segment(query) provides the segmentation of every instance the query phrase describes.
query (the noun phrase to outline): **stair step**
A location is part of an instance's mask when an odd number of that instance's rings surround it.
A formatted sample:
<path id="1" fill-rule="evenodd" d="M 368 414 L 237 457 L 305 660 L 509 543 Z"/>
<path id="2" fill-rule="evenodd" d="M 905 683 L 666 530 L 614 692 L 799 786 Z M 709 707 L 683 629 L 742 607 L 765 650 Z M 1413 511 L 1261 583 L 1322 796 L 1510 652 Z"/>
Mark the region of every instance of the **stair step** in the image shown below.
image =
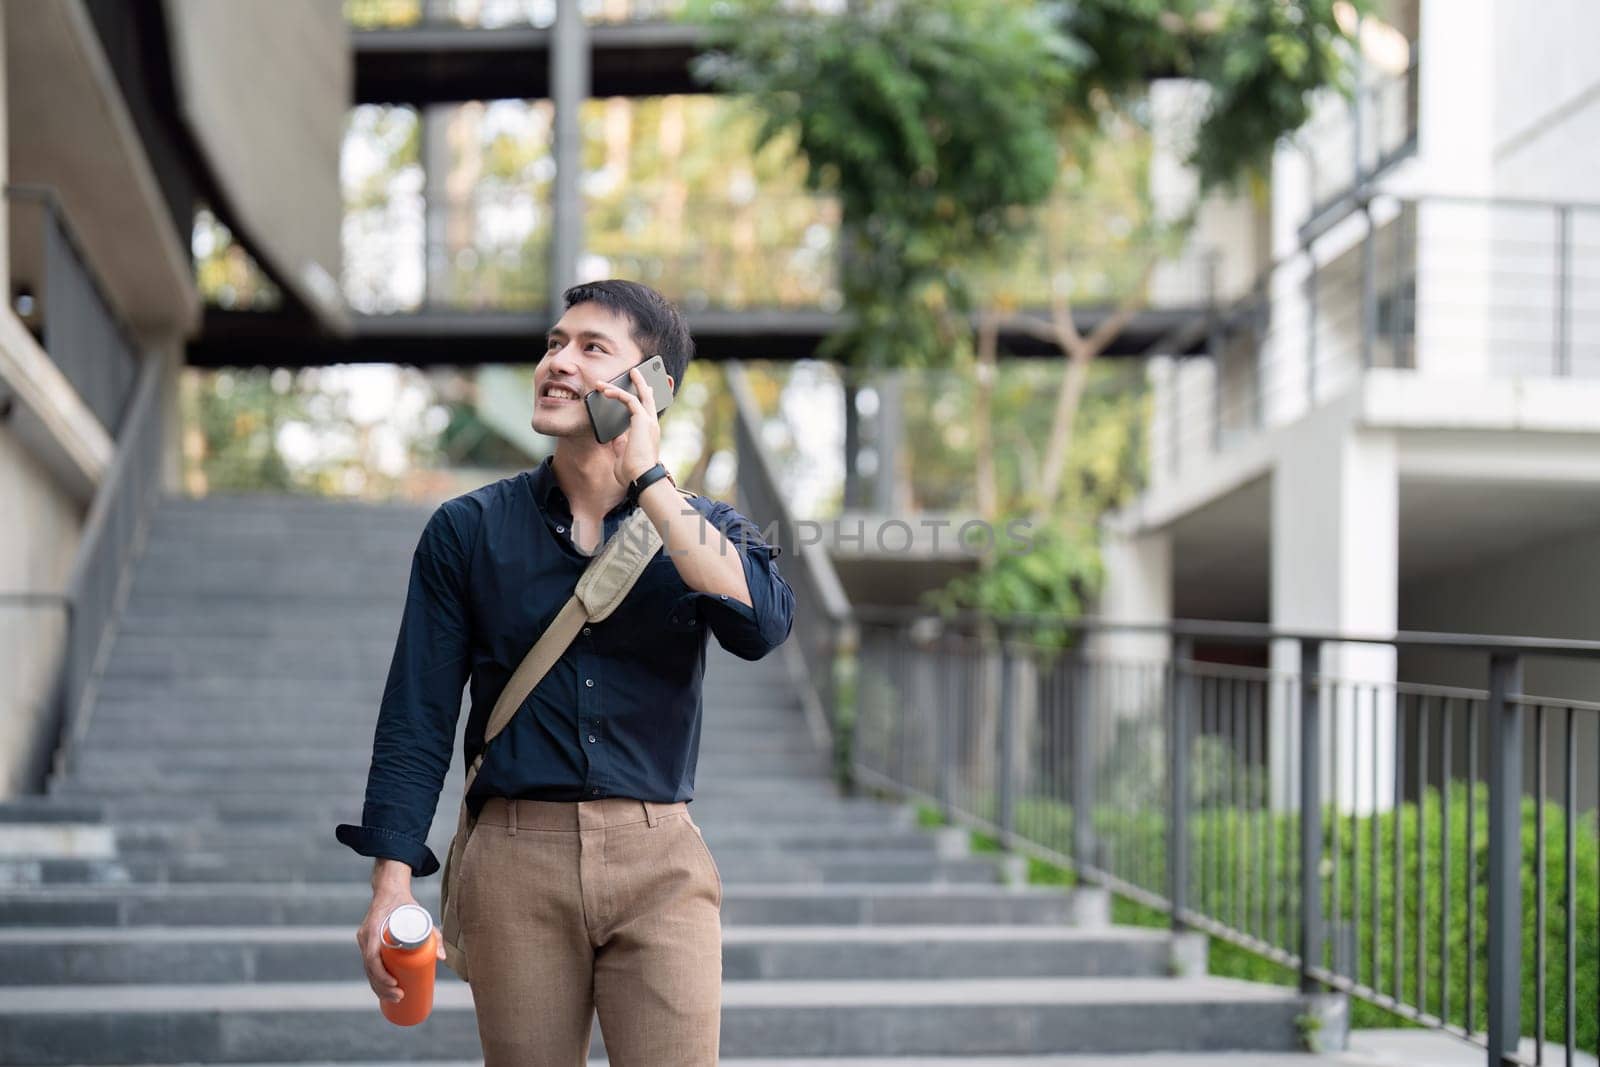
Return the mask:
<path id="1" fill-rule="evenodd" d="M 200 796 L 178 794 L 97 796 L 90 794 L 51 794 L 43 799 L 58 802 L 85 822 L 103 821 L 124 822 L 164 819 L 236 827 L 242 831 L 252 826 L 291 822 L 310 827 L 324 826 L 329 832 L 336 823 L 359 823 L 363 806 L 362 797 L 299 797 L 276 794 Z M 725 819 L 736 819 L 740 825 L 810 825 L 829 830 L 850 826 L 873 829 L 904 828 L 915 824 L 915 809 L 880 804 L 870 800 L 833 795 L 791 804 L 781 792 L 767 795 L 701 795 L 689 804 L 689 812 L 706 828 Z M 452 833 L 460 803 L 460 781 L 451 781 L 440 795 L 434 826 L 446 825 Z M 19 809 L 0 804 L 11 822 L 20 814 L 31 817 L 40 808 L 31 804 Z"/>
<path id="2" fill-rule="evenodd" d="M 331 746 L 362 751 L 370 755 L 378 711 L 377 701 L 294 709 L 293 719 L 245 706 L 170 705 L 163 709 L 100 707 L 91 716 L 82 745 L 89 751 L 101 746 L 131 750 L 170 749 L 174 742 L 181 742 L 186 750 L 211 747 L 236 752 L 240 741 L 253 745 L 270 742 L 274 747 L 323 749 Z M 763 751 L 790 753 L 817 752 L 819 747 L 798 715 L 782 710 L 766 730 L 706 712 L 702 721 L 701 755 Z"/>
<path id="3" fill-rule="evenodd" d="M 359 924 L 371 900 L 370 887 L 363 881 L 335 883 L 190 883 L 0 887 L 0 926 L 307 925 Z M 1072 894 L 1058 889 L 985 885 L 878 884 L 760 885 L 734 883 L 725 887 L 722 911 L 724 924 L 785 925 L 1067 923 L 1072 915 Z M 414 880 L 412 890 L 418 902 L 437 914 L 438 877 Z"/>
<path id="4" fill-rule="evenodd" d="M 1136 927 L 1074 928 L 1070 927 L 1001 925 L 869 927 L 816 925 L 792 927 L 728 926 L 723 931 L 723 972 L 725 981 L 944 977 L 1165 976 L 1171 955 L 1171 936 L 1167 931 Z M 363 972 L 349 926 L 251 927 L 14 928 L 0 931 L 0 985 L 108 984 L 146 982 L 154 976 L 180 977 L 189 982 L 256 982 L 358 980 Z M 453 972 L 440 967 L 441 981 L 456 981 Z"/>
<path id="5" fill-rule="evenodd" d="M 1301 1043 L 1294 1020 L 1305 999 L 1292 989 L 1211 977 L 1183 979 L 1087 978 L 728 981 L 723 984 L 721 1050 L 729 1056 L 755 1055 L 778 1047 L 793 1055 L 834 1056 L 921 1052 L 991 1054 L 1176 1050 L 1296 1051 Z M 281 1060 L 470 1057 L 480 1048 L 469 987 L 457 981 L 438 984 L 432 1015 L 421 1027 L 396 1028 L 382 1017 L 366 981 L 323 982 L 21 987 L 0 988 L 0 1029 L 6 1030 L 12 1061 L 38 1064 L 164 1062 L 179 1059 L 232 1062 L 270 1047 Z M 592 1048 L 604 1048 L 597 1018 Z"/>
<path id="6" fill-rule="evenodd" d="M 125 855 L 112 859 L 71 857 L 34 859 L 0 859 L 0 886 L 58 886 L 87 883 L 183 883 L 251 880 L 310 883 L 359 881 L 371 871 L 371 860 L 346 848 L 295 857 L 265 850 L 253 853 L 185 852 L 173 856 Z M 996 883 L 1002 880 L 999 868 L 990 858 L 938 859 L 923 852 L 878 854 L 799 852 L 766 855 L 719 851 L 715 859 L 724 883 L 780 884 L 855 883 Z"/>
<path id="7" fill-rule="evenodd" d="M 959 830 L 947 836 L 914 829 L 899 830 L 859 829 L 843 825 L 836 829 L 820 828 L 801 822 L 773 827 L 717 822 L 700 828 L 719 858 L 725 853 L 751 855 L 840 852 L 931 854 L 951 855 L 957 845 L 965 855 L 966 834 Z M 254 826 L 246 832 L 218 825 L 165 822 L 120 824 L 113 829 L 114 848 L 122 855 L 162 855 L 186 851 L 250 853 L 265 850 L 281 851 L 285 855 L 315 851 L 345 850 L 323 826 Z"/>
<path id="8" fill-rule="evenodd" d="M 366 721 L 365 725 L 350 726 L 347 744 L 263 744 L 260 735 L 251 736 L 247 723 L 238 723 L 235 743 L 189 741 L 180 746 L 147 738 L 119 740 L 91 728 L 74 758 L 75 765 L 112 770 L 131 767 L 164 769 L 245 768 L 271 763 L 289 768 L 346 768 L 354 763 L 365 766 L 373 757 L 373 723 Z M 808 739 L 796 739 L 788 744 L 729 741 L 705 741 L 699 748 L 698 769 L 702 774 L 708 766 L 748 764 L 776 772 L 786 769 L 814 772 L 814 764 L 823 753 Z"/>
<path id="9" fill-rule="evenodd" d="M 375 714 L 384 688 L 382 675 L 363 678 L 332 678 L 314 681 L 302 678 L 292 671 L 279 676 L 237 676 L 222 674 L 199 676 L 173 676 L 154 686 L 150 679 L 134 675 L 107 676 L 103 681 L 100 698 L 114 702 L 149 701 L 152 688 L 158 688 L 171 705 L 215 705 L 232 701 L 263 703 L 275 701 L 278 708 L 297 708 L 308 702 L 330 700 L 365 704 Z M 792 714 L 800 707 L 799 698 L 786 683 L 752 691 L 749 695 L 703 692 L 703 706 L 719 708 L 718 721 L 732 727 L 752 727 L 771 720 L 766 717 Z"/>
<path id="10" fill-rule="evenodd" d="M 329 808 L 276 809 L 265 817 L 241 818 L 200 808 L 182 798 L 167 798 L 171 811 L 143 812 L 130 810 L 128 803 L 109 802 L 88 804 L 62 802 L 60 808 L 0 802 L 0 833 L 13 823 L 64 826 L 111 826 L 127 832 L 134 843 L 161 835 L 178 840 L 191 840 L 199 847 L 208 841 L 321 841 L 338 822 L 359 823 L 360 805 L 352 811 Z M 837 800 L 829 807 L 802 806 L 795 810 L 757 811 L 743 805 L 696 800 L 688 808 L 709 840 L 766 838 L 781 846 L 790 839 L 828 839 L 840 842 L 836 847 L 856 847 L 860 837 L 902 841 L 901 847 L 913 847 L 906 835 L 932 835 L 915 827 L 912 809 L 883 805 L 876 809 L 849 805 L 860 803 Z M 441 799 L 429 839 L 447 841 L 454 832 L 460 790 Z M 965 833 L 944 827 L 941 831 L 965 841 Z M 246 816 L 262 816 L 260 811 L 246 811 Z"/>
<path id="11" fill-rule="evenodd" d="M 364 766 L 342 773 L 331 770 L 292 770 L 281 772 L 230 773 L 224 770 L 178 770 L 162 773 L 127 767 L 115 773 L 101 773 L 52 781 L 52 791 L 67 796 L 149 796 L 161 794 L 183 794 L 281 797 L 286 793 L 360 804 L 364 794 L 366 775 Z M 770 775 L 733 777 L 726 773 L 696 781 L 695 796 L 706 798 L 772 796 L 788 797 L 795 805 L 836 798 L 836 790 L 829 782 L 810 776 L 776 778 Z"/>
<path id="12" fill-rule="evenodd" d="M 1179 1052 L 1136 1054 L 1061 1054 L 986 1056 L 950 1056 L 932 1055 L 844 1057 L 718 1057 L 719 1067 L 1395 1067 L 1397 1060 L 1361 1057 L 1348 1053 L 1340 1055 L 1299 1052 L 1228 1052 L 1216 1053 Z M 1428 1061 L 1429 1067 L 1479 1067 L 1481 1053 L 1469 1057 L 1460 1050 L 1452 1049 L 1443 1054 L 1454 1058 Z M 482 1057 L 474 1060 L 405 1060 L 407 1067 L 483 1067 Z M 398 1067 L 402 1061 L 351 1060 L 341 1062 L 340 1067 Z M 589 1067 L 609 1067 L 602 1048 L 593 1048 L 587 1060 Z M 313 1063 L 300 1062 L 295 1067 L 334 1067 L 332 1060 Z M 232 1067 L 283 1067 L 256 1062 Z M 192 1065 L 151 1065 L 151 1067 L 193 1067 Z"/>
<path id="13" fill-rule="evenodd" d="M 132 748 L 96 745 L 93 738 L 69 760 L 72 775 L 102 780 L 137 772 L 164 776 L 199 771 L 230 771 L 245 779 L 276 774 L 326 772 L 345 785 L 354 773 L 364 781 L 373 754 L 370 741 L 363 747 L 320 748 L 305 750 L 260 743 L 245 748 L 189 747 Z M 697 762 L 697 777 L 707 780 L 745 775 L 813 781 L 827 772 L 829 758 L 814 749 L 795 753 L 703 747 Z"/>

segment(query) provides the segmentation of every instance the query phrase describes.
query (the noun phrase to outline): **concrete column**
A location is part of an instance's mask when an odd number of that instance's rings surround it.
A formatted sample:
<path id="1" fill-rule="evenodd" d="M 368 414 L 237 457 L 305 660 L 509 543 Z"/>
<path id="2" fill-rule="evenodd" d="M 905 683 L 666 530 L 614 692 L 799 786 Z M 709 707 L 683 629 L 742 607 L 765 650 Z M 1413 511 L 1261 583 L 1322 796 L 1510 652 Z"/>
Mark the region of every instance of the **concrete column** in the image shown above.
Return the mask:
<path id="1" fill-rule="evenodd" d="M 170 495 L 185 494 L 183 442 L 184 429 L 180 387 L 186 363 L 184 338 L 174 335 L 156 339 L 144 347 L 144 358 L 161 361 L 162 366 L 160 410 L 161 442 L 158 480 L 162 493 Z"/>
<path id="2" fill-rule="evenodd" d="M 876 419 L 875 450 L 877 458 L 875 477 L 875 510 L 881 515 L 891 515 L 897 511 L 896 503 L 901 497 L 903 489 L 909 495 L 909 486 L 903 487 L 897 484 L 900 471 L 899 453 L 904 433 L 904 371 L 900 369 L 887 369 L 879 372 L 875 383 L 878 396 L 878 409 Z"/>
<path id="3" fill-rule="evenodd" d="M 1275 152 L 1272 168 L 1270 260 L 1286 264 L 1268 279 L 1272 314 L 1280 326 L 1269 328 L 1271 352 L 1264 362 L 1266 380 L 1263 384 L 1263 417 L 1267 425 L 1283 424 L 1309 411 L 1314 383 L 1325 382 L 1330 376 L 1325 366 L 1329 353 L 1317 349 L 1306 328 L 1288 329 L 1281 324 L 1310 323 L 1312 296 L 1305 283 L 1313 264 L 1306 254 L 1290 258 L 1300 246 L 1299 227 L 1306 221 L 1312 208 L 1311 167 L 1303 148 L 1294 147 Z M 1315 389 L 1319 400 L 1328 391 Z M 1327 106 L 1346 107 L 1342 102 Z"/>
<path id="4" fill-rule="evenodd" d="M 1109 620 L 1140 622 L 1166 622 L 1172 617 L 1172 536 L 1166 531 L 1129 532 L 1108 526 L 1103 532 L 1101 553 L 1105 573 L 1098 614 Z M 1156 651 L 1165 655 L 1165 635 L 1133 639 L 1129 651 Z"/>
<path id="5" fill-rule="evenodd" d="M 424 230 L 424 263 L 422 307 L 426 309 L 438 303 L 449 303 L 453 294 L 448 284 L 451 250 L 447 233 L 449 212 L 447 181 L 450 166 L 449 123 L 452 105 L 426 104 L 419 109 L 419 155 L 423 170 Z"/>
<path id="6" fill-rule="evenodd" d="M 1479 197 L 1493 193 L 1496 75 L 1494 0 L 1452 0 L 1451 4 L 1423 3 L 1421 11 L 1418 163 L 1418 188 Z M 1486 208 L 1423 200 L 1417 211 L 1417 369 L 1424 374 L 1482 378 L 1489 373 L 1491 356 L 1491 240 L 1496 220 Z M 1501 220 L 1526 225 L 1526 219 Z"/>
<path id="7" fill-rule="evenodd" d="M 1176 395 L 1176 360 L 1168 356 L 1155 356 L 1147 361 L 1145 371 L 1147 385 L 1151 398 L 1151 415 L 1146 432 L 1147 448 L 1147 491 L 1153 494 L 1165 489 L 1171 481 L 1174 418 Z"/>
<path id="8" fill-rule="evenodd" d="M 10 145 L 10 130 L 8 120 L 8 108 L 7 79 L 4 72 L 5 42 L 5 16 L 8 10 L 6 5 L 0 4 L 0 146 Z M 10 304 L 10 253 L 0 257 L 0 294 L 4 294 L 5 303 Z M 9 249 L 9 210 L 0 212 L 0 249 Z M 10 182 L 9 152 L 0 150 L 0 189 Z"/>
<path id="9" fill-rule="evenodd" d="M 1168 693 L 1163 665 L 1173 653 L 1166 633 L 1099 633 L 1087 640 L 1085 654 L 1117 666 L 1105 672 L 1091 667 L 1085 677 L 1090 712 L 1095 720 L 1088 725 L 1085 767 L 1126 774 L 1130 768 L 1114 769 L 1109 761 L 1121 731 L 1116 727 L 1125 720 L 1143 725 L 1135 737 L 1146 747 L 1139 755 L 1124 751 L 1123 758 L 1143 759 L 1149 767 L 1163 767 L 1164 730 L 1147 728 L 1161 724 Z M 1130 532 L 1102 526 L 1102 559 L 1105 576 L 1097 615 L 1119 622 L 1166 622 L 1173 616 L 1172 536 L 1168 531 Z M 1018 720 L 1031 726 L 1031 717 Z"/>
<path id="10" fill-rule="evenodd" d="M 1097 614 L 1110 621 L 1163 623 L 1171 619 L 1173 604 L 1173 562 L 1172 535 L 1166 531 L 1127 532 L 1107 525 L 1102 531 L 1101 552 L 1105 576 Z M 1122 661 L 1160 662 L 1169 656 L 1168 639 L 1165 634 L 1100 633 L 1088 641 L 1088 649 L 1095 654 Z"/>
<path id="11" fill-rule="evenodd" d="M 1272 481 L 1271 623 L 1280 630 L 1379 635 L 1394 632 L 1398 621 L 1398 493 L 1395 443 L 1391 435 L 1350 431 L 1329 421 L 1305 427 L 1307 432 L 1280 455 Z M 1325 765 L 1326 794 L 1345 812 L 1367 813 L 1392 807 L 1395 655 L 1392 646 L 1330 643 L 1323 645 L 1323 676 L 1337 682 L 1323 693 L 1324 751 L 1338 763 Z M 1275 684 L 1271 694 L 1270 764 L 1272 801 L 1276 808 L 1298 808 L 1298 731 L 1288 685 Z M 1299 649 L 1293 641 L 1278 641 L 1271 653 L 1273 672 L 1285 679 L 1299 674 Z"/>
<path id="12" fill-rule="evenodd" d="M 839 371 L 843 385 L 844 415 L 844 482 L 843 509 L 853 509 L 861 506 L 862 490 L 858 459 L 861 446 L 861 418 L 856 404 L 859 393 L 859 375 L 851 365 L 840 365 Z"/>
<path id="13" fill-rule="evenodd" d="M 578 282 L 578 264 L 583 242 L 582 218 L 583 210 L 580 186 L 582 168 L 581 105 L 591 92 L 589 41 L 578 0 L 557 0 L 557 11 L 550 57 L 550 84 L 555 113 L 553 153 L 556 166 L 552 192 L 552 230 L 548 305 L 553 318 L 561 306 L 561 292 Z"/>

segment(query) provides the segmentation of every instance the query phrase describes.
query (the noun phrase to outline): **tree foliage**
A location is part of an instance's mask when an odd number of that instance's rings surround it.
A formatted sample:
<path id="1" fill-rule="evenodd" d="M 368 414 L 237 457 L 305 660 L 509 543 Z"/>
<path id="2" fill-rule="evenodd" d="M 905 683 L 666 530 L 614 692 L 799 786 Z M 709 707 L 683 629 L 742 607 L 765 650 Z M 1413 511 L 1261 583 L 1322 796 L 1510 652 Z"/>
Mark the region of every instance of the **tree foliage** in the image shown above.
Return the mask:
<path id="1" fill-rule="evenodd" d="M 1308 119 L 1315 91 L 1329 85 L 1349 91 L 1338 8 L 1360 13 L 1366 0 L 889 0 L 853 0 L 842 15 L 797 11 L 785 0 L 695 0 L 685 14 L 710 26 L 714 48 L 693 67 L 698 78 L 722 91 L 744 94 L 764 113 L 757 144 L 791 136 L 807 166 L 806 187 L 836 196 L 841 204 L 841 285 L 847 319 L 819 353 L 856 367 L 965 366 L 976 349 L 983 393 L 973 410 L 987 435 L 1000 427 L 988 390 L 995 377 L 996 314 L 1014 310 L 1009 294 L 993 284 L 1032 232 L 1052 230 L 1043 206 L 1060 192 L 1062 175 L 1090 175 L 1113 132 L 1148 121 L 1144 100 L 1152 77 L 1187 77 L 1205 85 L 1207 102 L 1185 153 L 1202 194 L 1264 172 L 1277 141 Z M 1079 335 L 1055 276 L 1061 266 L 1050 257 L 1051 323 L 1032 323 L 1068 356 L 1040 477 L 1003 504 L 993 499 L 993 450 L 986 438 L 979 463 L 985 516 L 999 528 L 1025 512 L 1037 528 L 1033 548 L 1025 554 L 990 554 L 979 574 L 953 584 L 937 599 L 949 607 L 1078 613 L 1100 577 L 1092 525 L 1100 513 L 1065 476 L 1092 362 L 1136 309 L 1155 262 L 1120 264 L 1118 306 L 1089 336 Z M 1133 225 L 1147 249 L 1172 249 L 1189 220 L 1165 226 L 1143 217 Z M 973 342 L 972 314 L 981 303 L 988 334 Z"/>
<path id="2" fill-rule="evenodd" d="M 807 188 L 839 197 L 843 211 L 842 288 L 850 321 L 818 354 L 865 366 L 912 366 L 946 361 L 967 330 L 951 317 L 972 311 L 970 269 L 1013 248 L 1073 157 L 1093 150 L 1104 113 L 1127 110 L 1156 75 L 1198 78 L 1211 90 L 1189 157 L 1204 191 L 1263 168 L 1277 139 L 1306 121 L 1312 91 L 1330 83 L 1348 89 L 1337 42 L 1345 37 L 1333 13 L 1338 0 L 859 0 L 841 14 L 796 13 L 786 0 L 692 0 L 684 16 L 708 25 L 714 47 L 694 62 L 695 77 L 720 90 L 750 96 L 764 113 L 756 146 L 790 133 L 807 164 Z"/>

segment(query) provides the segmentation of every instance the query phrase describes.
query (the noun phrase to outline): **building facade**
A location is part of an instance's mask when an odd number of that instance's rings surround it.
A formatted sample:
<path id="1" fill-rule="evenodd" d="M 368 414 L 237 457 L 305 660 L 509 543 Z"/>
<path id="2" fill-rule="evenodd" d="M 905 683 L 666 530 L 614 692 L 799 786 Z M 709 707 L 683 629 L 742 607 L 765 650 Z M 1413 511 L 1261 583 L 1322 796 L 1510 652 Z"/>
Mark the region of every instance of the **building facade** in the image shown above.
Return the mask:
<path id="1" fill-rule="evenodd" d="M 1362 31 L 1361 84 L 1353 105 L 1330 94 L 1321 117 L 1275 155 L 1271 187 L 1270 261 L 1244 297 L 1215 315 L 1205 356 L 1153 361 L 1150 483 L 1136 503 L 1108 522 L 1106 616 L 1137 619 L 1202 618 L 1267 623 L 1284 630 L 1378 635 L 1402 629 L 1600 639 L 1600 611 L 1589 598 L 1600 540 L 1600 303 L 1600 203 L 1593 195 L 1600 89 L 1582 43 L 1600 29 L 1600 9 L 1563 2 L 1535 17 L 1506 0 L 1423 0 L 1379 8 L 1383 21 Z M 1379 737 L 1392 736 L 1394 705 L 1426 684 L 1484 687 L 1481 657 L 1341 644 L 1323 650 L 1329 674 L 1375 685 Z M 1596 672 L 1575 661 L 1531 659 L 1524 691 L 1583 700 L 1595 692 Z M 1293 673 L 1300 666 L 1292 642 L 1282 642 L 1255 665 Z M 1391 782 L 1392 743 L 1384 743 L 1362 772 Z M 1275 796 L 1293 797 L 1293 768 L 1277 765 Z"/>
<path id="2" fill-rule="evenodd" d="M 304 0 L 246 5 L 171 0 L 139 4 L 112 0 L 10 0 L 0 5 L 0 93 L 4 98 L 0 164 L 6 207 L 0 218 L 0 468 L 0 696 L 0 796 L 37 789 L 70 709 L 83 704 L 100 636 L 121 595 L 122 560 L 136 546 L 152 489 L 178 490 L 178 373 L 185 361 L 185 341 L 201 331 L 204 310 L 189 249 L 197 205 L 206 204 L 251 248 L 297 310 L 331 332 L 344 328 L 339 276 L 339 149 L 351 88 L 350 56 L 339 0 Z"/>

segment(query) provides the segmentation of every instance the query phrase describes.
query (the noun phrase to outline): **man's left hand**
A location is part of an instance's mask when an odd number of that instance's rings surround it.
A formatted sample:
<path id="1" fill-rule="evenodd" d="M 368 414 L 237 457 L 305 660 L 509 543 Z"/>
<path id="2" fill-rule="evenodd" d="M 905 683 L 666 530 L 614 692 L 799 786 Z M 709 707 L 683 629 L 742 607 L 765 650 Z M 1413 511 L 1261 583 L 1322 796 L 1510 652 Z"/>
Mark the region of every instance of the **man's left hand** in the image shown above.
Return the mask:
<path id="1" fill-rule="evenodd" d="M 626 404 L 630 410 L 630 427 L 610 443 L 614 457 L 613 474 L 619 485 L 625 488 L 636 478 L 655 466 L 659 459 L 659 448 L 661 432 L 652 389 L 639 368 L 630 368 L 630 376 L 639 395 L 634 395 L 615 385 L 604 383 L 599 387 L 608 395 Z"/>

